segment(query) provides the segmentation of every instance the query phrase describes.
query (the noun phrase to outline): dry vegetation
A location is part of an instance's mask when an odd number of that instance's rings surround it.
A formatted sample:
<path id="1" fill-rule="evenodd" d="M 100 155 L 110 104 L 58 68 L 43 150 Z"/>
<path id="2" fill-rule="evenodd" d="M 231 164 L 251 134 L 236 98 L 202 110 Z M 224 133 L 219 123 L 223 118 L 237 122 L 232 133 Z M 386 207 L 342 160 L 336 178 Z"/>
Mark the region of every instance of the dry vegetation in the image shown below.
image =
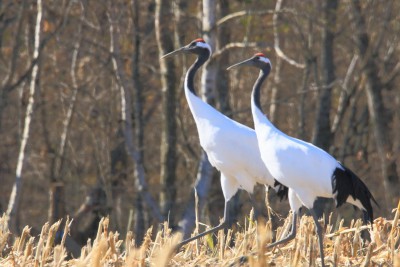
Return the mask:
<path id="1" fill-rule="evenodd" d="M 0 215 L 8 209 L 12 188 L 18 176 L 23 182 L 16 219 L 20 222 L 9 224 L 13 239 L 28 224 L 36 245 L 41 226 L 47 221 L 51 224 L 69 214 L 74 218 L 70 234 L 81 248 L 97 229 L 90 227 L 109 214 L 111 230 L 120 232 L 121 239 L 125 239 L 127 228 L 135 233 L 135 239 L 142 240 L 139 233 L 153 226 L 153 241 L 159 224 L 168 218 L 171 227 L 181 225 L 194 206 L 194 187 L 202 176 L 212 184 L 199 203 L 199 220 L 209 225 L 215 225 L 223 214 L 224 200 L 217 169 L 201 173 L 202 152 L 195 123 L 184 95 L 182 83 L 188 67 L 196 58 L 192 55 L 183 56 L 167 62 L 175 62 L 175 67 L 168 69 L 177 77 L 172 89 L 176 94 L 174 101 L 167 100 L 161 78 L 159 42 L 156 37 L 156 0 L 106 1 L 67 0 L 63 1 L 41 1 L 43 6 L 42 23 L 36 24 L 38 1 L 0 1 L 0 182 Z M 322 40 L 325 22 L 323 6 L 331 0 L 282 1 L 282 12 L 275 12 L 278 0 L 218 0 L 215 15 L 217 21 L 214 56 L 210 62 L 218 66 L 217 83 L 210 94 L 217 109 L 242 124 L 253 127 L 250 105 L 250 91 L 258 73 L 253 69 L 245 69 L 239 72 L 227 72 L 225 68 L 257 52 L 265 52 L 272 62 L 273 70 L 264 87 L 262 100 L 269 117 L 274 109 L 274 124 L 286 134 L 311 142 L 317 126 L 317 118 L 322 92 L 332 92 L 326 120 L 335 131 L 330 136 L 331 146 L 325 149 L 357 174 L 371 190 L 382 209 L 373 210 L 376 217 L 390 218 L 400 196 L 400 186 L 388 186 L 386 177 L 395 181 L 400 171 L 400 1 L 339 1 L 335 31 L 334 52 L 335 82 L 325 81 L 322 48 L 327 46 Z M 377 66 L 376 72 L 382 83 L 379 89 L 387 116 L 379 116 L 387 127 L 388 153 L 381 157 L 374 133 L 375 124 L 368 108 L 367 81 L 364 71 L 366 62 L 357 51 L 353 2 L 361 4 L 370 46 L 368 54 Z M 162 0 L 173 5 L 166 14 L 164 36 L 174 38 L 173 46 L 166 53 L 206 34 L 202 20 L 205 12 L 201 1 Z M 137 165 L 126 149 L 124 128 L 132 132 L 137 149 L 143 149 L 142 165 L 147 187 L 139 186 Z M 31 72 L 35 62 L 38 68 L 37 88 L 30 127 L 24 127 L 30 96 Z M 247 194 L 240 193 L 234 202 L 237 219 L 242 225 L 251 205 Z M 280 47 L 287 57 L 308 67 L 301 70 L 281 60 L 273 46 L 278 38 Z M 40 25 L 40 61 L 33 60 L 35 24 Z M 162 155 L 163 136 L 171 135 L 176 144 L 171 146 L 171 155 Z M 270 204 L 286 218 L 289 204 L 272 198 Z M 382 174 L 381 158 L 388 160 L 396 173 L 392 176 Z M 162 178 L 169 159 L 174 159 L 176 166 L 171 168 L 173 182 Z M 24 158 L 19 156 L 24 129 L 30 129 Z M 354 216 L 352 208 L 340 210 L 347 227 Z M 132 102 L 123 98 L 126 94 L 118 77 L 125 77 Z M 199 74 L 196 78 L 196 89 L 199 95 L 205 90 Z M 126 103 L 132 104 L 132 116 L 121 115 Z M 132 127 L 124 127 L 124 118 L 136 118 Z M 255 199 L 263 199 L 263 186 L 259 186 Z M 113 35 L 118 50 L 112 50 L 110 40 Z M 175 127 L 164 127 L 166 121 L 177 122 Z M 165 204 L 166 196 L 173 205 L 169 210 Z M 176 104 L 168 113 L 166 103 Z M 275 28 L 273 14 L 278 14 Z M 122 63 L 116 71 L 115 61 Z M 108 17 L 115 13 L 115 20 Z M 141 190 L 148 189 L 147 196 Z M 278 224 L 273 220 L 274 230 Z M 17 169 L 23 172 L 16 176 Z M 141 118 L 144 126 L 139 127 Z M 387 189 L 393 188 L 393 195 Z"/>
<path id="2" fill-rule="evenodd" d="M 154 237 L 151 228 L 147 231 L 144 242 L 139 248 L 135 247 L 134 233 L 129 232 L 123 241 L 118 233 L 109 230 L 109 218 L 103 218 L 100 223 L 96 237 L 93 241 L 88 240 L 87 245 L 82 248 L 80 257 L 75 259 L 68 259 L 65 246 L 66 234 L 58 245 L 54 244 L 56 233 L 61 226 L 61 221 L 50 226 L 47 222 L 43 227 L 39 237 L 30 236 L 30 227 L 24 228 L 20 237 L 15 238 L 13 244 L 7 243 L 13 238 L 8 229 L 5 216 L 0 219 L 0 247 L 2 254 L 0 261 L 0 266 L 155 266 L 295 266 L 319 266 L 320 262 L 317 244 L 317 237 L 314 232 L 314 225 L 311 217 L 303 216 L 300 221 L 299 229 L 296 239 L 283 246 L 270 250 L 265 248 L 272 238 L 271 223 L 257 223 L 247 219 L 245 226 L 238 226 L 236 231 L 229 230 L 226 236 L 221 230 L 215 240 L 209 237 L 187 244 L 176 254 L 173 248 L 179 240 L 181 235 L 173 235 L 166 222 Z M 335 231 L 330 223 L 326 226 L 325 243 L 326 262 L 334 266 L 400 266 L 400 201 L 393 219 L 377 218 L 372 226 L 362 226 L 361 220 L 353 221 L 349 227 L 343 227 L 341 223 Z M 276 230 L 277 239 L 289 231 L 290 215 L 283 225 Z M 361 233 L 365 228 L 370 232 L 371 242 L 362 242 Z M 64 227 L 64 232 L 68 232 L 71 221 L 67 220 Z"/>

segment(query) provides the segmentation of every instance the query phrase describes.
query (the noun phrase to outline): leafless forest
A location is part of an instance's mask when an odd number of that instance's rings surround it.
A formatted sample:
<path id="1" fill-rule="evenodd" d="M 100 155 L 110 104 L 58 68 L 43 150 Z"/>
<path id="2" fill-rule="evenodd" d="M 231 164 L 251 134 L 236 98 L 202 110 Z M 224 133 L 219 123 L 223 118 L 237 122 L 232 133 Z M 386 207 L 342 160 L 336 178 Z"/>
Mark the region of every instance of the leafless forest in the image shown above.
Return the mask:
<path id="1" fill-rule="evenodd" d="M 178 0 L 82 1 L 39 1 L 0 1 L 0 175 L 1 186 L 0 210 L 8 215 L 11 230 L 19 233 L 26 224 L 38 230 L 45 221 L 53 222 L 68 215 L 74 218 L 70 234 L 78 244 L 86 243 L 87 238 L 95 233 L 101 216 L 110 215 L 111 228 L 123 233 L 131 229 L 140 241 L 149 227 L 161 225 L 165 220 L 189 233 L 194 227 L 195 209 L 194 186 L 197 192 L 200 221 L 215 225 L 223 214 L 224 203 L 217 171 L 211 167 L 200 147 L 196 128 L 183 92 L 183 77 L 194 56 L 184 55 L 172 60 L 161 60 L 161 56 L 199 37 L 204 38 L 213 48 L 213 56 L 197 78 L 196 88 L 199 96 L 225 114 L 251 127 L 250 92 L 257 73 L 253 68 L 227 73 L 226 67 L 261 51 L 270 58 L 273 68 L 263 92 L 262 102 L 269 117 L 280 129 L 290 135 L 311 142 L 328 151 L 359 175 L 369 187 L 379 203 L 381 208 L 374 207 L 376 216 L 389 217 L 399 201 L 400 191 L 400 1 L 322 0 L 295 1 L 217 0 L 189 1 Z M 251 206 L 247 193 L 239 193 L 235 199 L 234 211 L 239 224 L 249 213 Z M 288 211 L 288 202 L 279 203 L 272 192 L 269 199 L 275 211 L 285 217 Z M 353 218 L 353 208 L 340 208 L 340 216 Z M 260 206 L 264 204 L 264 191 L 262 187 L 255 190 Z"/>

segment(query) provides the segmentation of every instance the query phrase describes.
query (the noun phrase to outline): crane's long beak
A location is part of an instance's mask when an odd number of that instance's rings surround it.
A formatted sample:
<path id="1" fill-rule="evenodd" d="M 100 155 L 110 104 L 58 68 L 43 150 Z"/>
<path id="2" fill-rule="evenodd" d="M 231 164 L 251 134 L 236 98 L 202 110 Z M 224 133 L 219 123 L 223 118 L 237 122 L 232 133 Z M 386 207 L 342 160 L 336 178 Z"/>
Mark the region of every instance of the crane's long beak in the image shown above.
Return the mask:
<path id="1" fill-rule="evenodd" d="M 163 59 L 169 57 L 170 57 L 177 54 L 182 52 L 185 51 L 186 47 L 182 47 L 178 49 L 166 54 L 161 57 L 161 59 Z"/>
<path id="2" fill-rule="evenodd" d="M 232 70 L 230 69 L 236 68 L 243 65 L 251 65 L 251 63 L 253 59 L 254 58 L 251 58 L 243 61 L 230 66 L 230 67 L 227 68 L 227 70 Z"/>

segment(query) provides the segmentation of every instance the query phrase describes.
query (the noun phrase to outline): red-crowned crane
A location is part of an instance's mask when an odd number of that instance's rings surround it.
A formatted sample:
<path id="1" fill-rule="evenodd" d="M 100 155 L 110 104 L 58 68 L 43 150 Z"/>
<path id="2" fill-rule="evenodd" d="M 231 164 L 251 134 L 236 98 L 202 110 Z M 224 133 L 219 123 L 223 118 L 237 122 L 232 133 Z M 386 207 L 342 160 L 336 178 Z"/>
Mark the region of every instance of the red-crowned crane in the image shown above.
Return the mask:
<path id="1" fill-rule="evenodd" d="M 224 214 L 223 221 L 217 226 L 194 237 L 185 240 L 178 244 L 178 248 L 191 241 L 229 226 L 230 224 L 228 210 L 228 205 L 229 201 L 236 193 L 240 188 L 252 194 L 254 186 L 258 183 L 273 187 L 277 190 L 278 194 L 282 199 L 287 193 L 287 188 L 278 183 L 270 174 L 262 161 L 258 147 L 256 134 L 254 130 L 231 119 L 221 113 L 207 103 L 201 100 L 196 94 L 194 86 L 194 77 L 197 71 L 211 56 L 211 48 L 203 39 L 199 38 L 187 45 L 163 56 L 163 58 L 171 56 L 180 53 L 189 53 L 197 55 L 197 59 L 187 71 L 184 83 L 184 90 L 187 102 L 195 121 L 197 128 L 201 146 L 205 151 L 211 164 L 220 171 L 221 185 L 225 200 Z"/>
<path id="2" fill-rule="evenodd" d="M 285 238 L 269 245 L 269 247 L 286 242 L 294 238 L 296 234 L 296 219 L 301 204 L 308 208 L 314 220 L 319 240 L 319 244 L 322 266 L 325 266 L 324 261 L 322 228 L 318 221 L 314 208 L 314 204 L 318 197 L 334 198 L 337 208 L 346 202 L 350 203 L 362 210 L 365 218 L 372 223 L 373 219 L 372 200 L 377 203 L 366 185 L 351 171 L 326 152 L 310 143 L 291 137 L 282 132 L 273 125 L 263 113 L 260 102 L 261 85 L 270 73 L 272 67 L 269 59 L 263 53 L 257 53 L 251 58 L 233 65 L 229 69 L 243 65 L 252 66 L 260 69 L 259 75 L 253 87 L 251 97 L 251 108 L 261 156 L 263 161 L 274 178 L 282 184 L 289 188 L 289 199 L 293 213 L 292 228 L 291 233 Z"/>

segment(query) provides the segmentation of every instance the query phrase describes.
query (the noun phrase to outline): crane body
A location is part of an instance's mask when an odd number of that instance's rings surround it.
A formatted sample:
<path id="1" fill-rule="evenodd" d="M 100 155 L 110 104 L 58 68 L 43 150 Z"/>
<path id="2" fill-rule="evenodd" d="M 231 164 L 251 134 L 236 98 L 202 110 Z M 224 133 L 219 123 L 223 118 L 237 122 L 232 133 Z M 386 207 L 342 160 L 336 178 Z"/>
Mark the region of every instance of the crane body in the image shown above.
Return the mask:
<path id="1" fill-rule="evenodd" d="M 281 183 L 289 188 L 289 201 L 293 212 L 292 229 L 287 237 L 269 245 L 269 247 L 284 243 L 294 238 L 296 233 L 296 222 L 298 213 L 301 206 L 307 207 L 313 217 L 319 239 L 319 243 L 322 265 L 325 266 L 324 261 L 322 228 L 318 221 L 314 208 L 314 204 L 318 197 L 333 198 L 337 207 L 347 202 L 363 210 L 364 218 L 372 222 L 373 214 L 371 200 L 377 204 L 366 185 L 349 169 L 344 166 L 328 153 L 312 144 L 289 136 L 278 129 L 269 121 L 262 111 L 260 100 L 261 85 L 268 76 L 272 67 L 270 61 L 261 53 L 257 53 L 251 58 L 233 65 L 227 69 L 244 65 L 253 66 L 260 69 L 259 75 L 253 87 L 251 98 L 251 108 L 259 147 L 262 159 L 273 177 Z"/>
<path id="2" fill-rule="evenodd" d="M 273 187 L 282 199 L 289 190 L 276 181 L 269 172 L 262 160 L 258 146 L 256 132 L 252 129 L 235 121 L 224 115 L 210 105 L 199 98 L 194 89 L 194 78 L 196 71 L 211 57 L 211 47 L 202 39 L 200 38 L 193 41 L 188 45 L 169 53 L 162 57 L 167 57 L 182 52 L 197 54 L 197 59 L 190 67 L 187 72 L 185 77 L 184 88 L 185 96 L 191 112 L 195 121 L 201 146 L 207 154 L 209 160 L 212 166 L 219 170 L 221 174 L 221 185 L 225 200 L 224 217 L 221 224 L 194 237 L 185 240 L 178 244 L 178 247 L 200 237 L 227 227 L 229 225 L 228 202 L 236 193 L 240 188 L 250 193 L 253 193 L 254 186 L 258 183 Z"/>
<path id="3" fill-rule="evenodd" d="M 198 130 L 200 143 L 201 147 L 206 151 L 210 164 L 220 171 L 230 183 L 230 186 L 223 186 L 224 194 L 225 198 L 230 199 L 235 194 L 238 189 L 243 189 L 249 193 L 253 193 L 254 186 L 258 183 L 274 186 L 274 179 L 269 172 L 262 160 L 258 148 L 257 136 L 254 130 L 227 117 L 199 98 L 189 91 L 185 89 L 185 93 Z"/>

